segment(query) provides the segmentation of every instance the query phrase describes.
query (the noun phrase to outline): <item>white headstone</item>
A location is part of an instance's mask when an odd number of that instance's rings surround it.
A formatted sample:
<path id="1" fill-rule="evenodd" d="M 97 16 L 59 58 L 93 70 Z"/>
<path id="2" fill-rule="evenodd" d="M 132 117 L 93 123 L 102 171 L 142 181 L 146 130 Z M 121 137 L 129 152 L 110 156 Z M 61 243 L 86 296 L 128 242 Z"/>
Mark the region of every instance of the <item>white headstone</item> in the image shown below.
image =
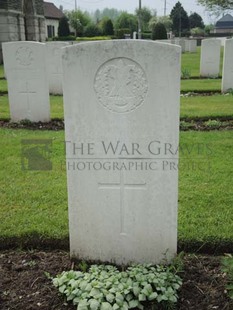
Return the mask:
<path id="1" fill-rule="evenodd" d="M 137 39 L 137 32 L 135 30 L 133 33 L 133 39 Z"/>
<path id="2" fill-rule="evenodd" d="M 47 65 L 49 84 L 49 90 L 50 94 L 61 95 L 63 94 L 62 83 L 62 60 L 61 62 L 62 47 L 68 46 L 71 44 L 67 42 L 49 42 L 47 43 L 46 44 L 47 51 L 47 55 L 46 59 L 47 61 Z"/>
<path id="3" fill-rule="evenodd" d="M 174 44 L 181 46 L 182 52 L 182 53 L 185 52 L 185 39 L 181 38 L 175 38 L 174 42 L 176 43 Z"/>
<path id="4" fill-rule="evenodd" d="M 220 57 L 221 45 L 221 41 L 217 39 L 204 39 L 206 40 L 202 40 L 201 51 L 201 52 L 200 75 L 204 77 L 216 77 L 219 75 L 220 65 Z"/>
<path id="5" fill-rule="evenodd" d="M 222 84 L 222 92 L 225 92 L 230 89 L 233 89 L 233 39 L 230 39 L 225 41 L 224 60 L 223 65 Z"/>
<path id="6" fill-rule="evenodd" d="M 64 98 L 69 212 L 69 225 L 71 254 L 83 259 L 107 261 L 123 264 L 134 262 L 145 262 L 158 263 L 166 256 L 169 261 L 175 255 L 177 246 L 177 210 L 178 190 L 177 151 L 179 131 L 180 50 L 178 46 L 140 40 L 116 40 L 112 41 L 85 43 L 63 49 Z"/>
<path id="7" fill-rule="evenodd" d="M 6 71 L 8 83 L 8 94 L 9 98 L 11 121 L 18 121 L 26 119 L 35 122 L 41 121 L 45 122 L 50 120 L 50 111 L 49 92 L 46 68 L 46 47 L 44 43 L 26 42 L 18 41 L 20 42 L 3 43 L 3 47 L 4 67 Z"/>
<path id="8" fill-rule="evenodd" d="M 196 53 L 197 49 L 197 40 L 185 40 L 185 52 Z"/>

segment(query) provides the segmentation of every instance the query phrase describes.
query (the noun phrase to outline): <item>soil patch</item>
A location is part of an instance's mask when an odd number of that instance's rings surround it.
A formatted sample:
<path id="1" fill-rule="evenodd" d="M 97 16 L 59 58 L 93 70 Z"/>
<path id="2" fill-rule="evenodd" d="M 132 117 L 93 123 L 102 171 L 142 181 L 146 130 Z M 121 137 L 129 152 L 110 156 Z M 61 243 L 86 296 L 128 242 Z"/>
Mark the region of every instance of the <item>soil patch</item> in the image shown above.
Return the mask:
<path id="1" fill-rule="evenodd" d="M 232 117 L 222 117 L 212 118 L 204 117 L 202 118 L 181 118 L 180 126 L 180 130 L 183 131 L 193 130 L 198 131 L 225 130 L 233 130 L 233 121 Z M 37 130 L 52 130 L 56 131 L 60 130 L 64 130 L 64 120 L 58 119 L 54 119 L 49 122 L 44 123 L 42 122 L 38 122 L 22 121 L 18 123 L 12 122 L 8 120 L 0 120 L 0 128 L 22 129 Z"/>
<path id="2" fill-rule="evenodd" d="M 32 250 L 30 251 L 0 251 L 0 269 L 1 273 L 0 290 L 0 300 L 1 310 L 32 310 L 39 309 L 46 310 L 77 309 L 72 304 L 66 303 L 64 299 L 58 292 L 46 275 L 48 272 L 52 277 L 65 270 L 76 269 L 76 265 L 70 261 L 68 252 L 64 251 L 38 251 Z M 207 310 L 211 309 L 228 310 L 233 310 L 233 301 L 228 298 L 225 291 L 226 277 L 221 271 L 220 264 L 221 257 L 197 255 L 187 255 L 184 256 L 184 270 L 181 276 L 183 279 L 183 285 L 179 295 L 180 297 L 177 307 L 178 310 Z"/>

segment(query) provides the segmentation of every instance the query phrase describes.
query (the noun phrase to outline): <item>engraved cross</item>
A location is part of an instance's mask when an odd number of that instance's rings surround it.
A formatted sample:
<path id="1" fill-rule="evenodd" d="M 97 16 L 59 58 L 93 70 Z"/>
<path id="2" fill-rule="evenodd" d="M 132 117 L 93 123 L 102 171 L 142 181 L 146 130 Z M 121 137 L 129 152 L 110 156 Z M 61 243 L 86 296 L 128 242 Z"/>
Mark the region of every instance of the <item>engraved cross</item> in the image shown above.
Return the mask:
<path id="1" fill-rule="evenodd" d="M 142 190 L 146 190 L 146 182 L 139 183 L 135 183 L 125 182 L 124 180 L 124 176 L 121 170 L 120 175 L 120 182 L 98 183 L 99 187 L 99 189 L 106 190 L 111 189 L 120 191 L 120 215 L 121 231 L 121 235 L 126 235 L 125 224 L 125 190 L 137 190 L 135 189 Z"/>
<path id="2" fill-rule="evenodd" d="M 27 80 L 25 83 L 25 86 L 22 91 L 18 92 L 21 94 L 23 94 L 27 96 L 27 115 L 30 120 L 31 113 L 30 100 L 30 95 L 32 94 L 36 94 L 36 91 L 30 89 L 29 87 L 29 83 Z"/>

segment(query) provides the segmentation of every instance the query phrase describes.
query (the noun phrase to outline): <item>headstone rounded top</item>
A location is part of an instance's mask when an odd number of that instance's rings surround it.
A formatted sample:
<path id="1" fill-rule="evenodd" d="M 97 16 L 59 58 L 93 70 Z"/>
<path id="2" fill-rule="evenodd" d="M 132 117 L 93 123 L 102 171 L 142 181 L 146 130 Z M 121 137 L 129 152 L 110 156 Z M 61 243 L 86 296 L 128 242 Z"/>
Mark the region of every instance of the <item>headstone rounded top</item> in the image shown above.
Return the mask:
<path id="1" fill-rule="evenodd" d="M 94 88 L 100 103 L 105 108 L 110 111 L 118 113 L 125 113 L 130 112 L 134 110 L 143 104 L 148 91 L 148 83 L 146 75 L 144 71 L 140 65 L 136 62 L 131 59 L 123 57 L 119 58 L 115 58 L 108 61 L 101 65 L 97 71 L 94 82 Z"/>

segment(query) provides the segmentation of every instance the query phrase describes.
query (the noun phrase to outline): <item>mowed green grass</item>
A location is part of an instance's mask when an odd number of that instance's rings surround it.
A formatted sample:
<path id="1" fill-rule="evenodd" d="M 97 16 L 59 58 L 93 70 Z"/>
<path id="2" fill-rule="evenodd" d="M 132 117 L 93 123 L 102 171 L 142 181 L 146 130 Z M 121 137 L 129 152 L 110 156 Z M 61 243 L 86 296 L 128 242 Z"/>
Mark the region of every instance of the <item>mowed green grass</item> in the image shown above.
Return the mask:
<path id="1" fill-rule="evenodd" d="M 184 117 L 207 117 L 214 118 L 227 116 L 225 117 L 233 116 L 233 95 L 222 95 L 218 94 L 211 96 L 201 96 L 185 97 L 181 97 L 181 105 L 180 114 L 181 118 Z M 51 119 L 64 119 L 63 104 L 63 97 L 59 96 L 50 96 L 51 110 Z M 9 119 L 10 115 L 8 97 L 9 96 L 5 95 L 0 97 L 0 119 Z"/>
<path id="2" fill-rule="evenodd" d="M 42 238 L 66 238 L 68 234 L 68 214 L 66 180 L 66 175 L 64 165 L 64 132 L 0 129 L 0 136 L 0 181 L 1 185 L 0 194 L 0 238 L 2 242 L 11 237 L 22 237 L 22 244 L 25 237 L 38 235 Z M 233 239 L 233 214 L 232 210 L 233 200 L 233 188 L 232 184 L 233 166 L 233 146 L 232 141 L 233 133 L 228 131 L 220 132 L 182 132 L 180 136 L 180 144 L 183 150 L 180 154 L 179 187 L 179 240 L 187 242 L 195 240 L 206 242 L 210 240 L 220 241 Z M 29 171 L 21 169 L 21 139 L 52 139 L 52 153 L 53 171 Z"/>
<path id="3" fill-rule="evenodd" d="M 61 96 L 50 96 L 50 108 L 51 118 L 53 119 L 60 118 L 58 119 L 62 119 L 64 118 L 63 105 L 63 97 Z M 0 119 L 10 119 L 9 101 L 7 95 L 3 95 L 2 97 L 0 94 Z"/>
<path id="4" fill-rule="evenodd" d="M 216 91 L 220 92 L 221 90 L 221 79 L 187 79 L 181 81 L 181 92 L 186 92 L 184 93 L 191 92 L 216 92 Z"/>
<path id="5" fill-rule="evenodd" d="M 180 114 L 181 118 L 189 118 L 208 117 L 212 118 L 223 117 L 233 117 L 233 95 L 222 95 L 218 94 L 220 95 L 206 96 L 181 97 L 181 103 Z"/>
<path id="6" fill-rule="evenodd" d="M 0 78 L 3 78 L 4 76 L 4 72 L 3 65 L 0 65 Z"/>
<path id="7" fill-rule="evenodd" d="M 197 47 L 197 53 L 183 53 L 181 59 L 181 71 L 185 71 L 189 72 L 190 76 L 193 77 L 199 77 L 200 75 L 200 65 L 201 51 L 201 47 Z M 223 63 L 223 55 L 224 49 L 222 46 L 221 50 L 220 59 L 220 75 L 221 75 Z"/>

